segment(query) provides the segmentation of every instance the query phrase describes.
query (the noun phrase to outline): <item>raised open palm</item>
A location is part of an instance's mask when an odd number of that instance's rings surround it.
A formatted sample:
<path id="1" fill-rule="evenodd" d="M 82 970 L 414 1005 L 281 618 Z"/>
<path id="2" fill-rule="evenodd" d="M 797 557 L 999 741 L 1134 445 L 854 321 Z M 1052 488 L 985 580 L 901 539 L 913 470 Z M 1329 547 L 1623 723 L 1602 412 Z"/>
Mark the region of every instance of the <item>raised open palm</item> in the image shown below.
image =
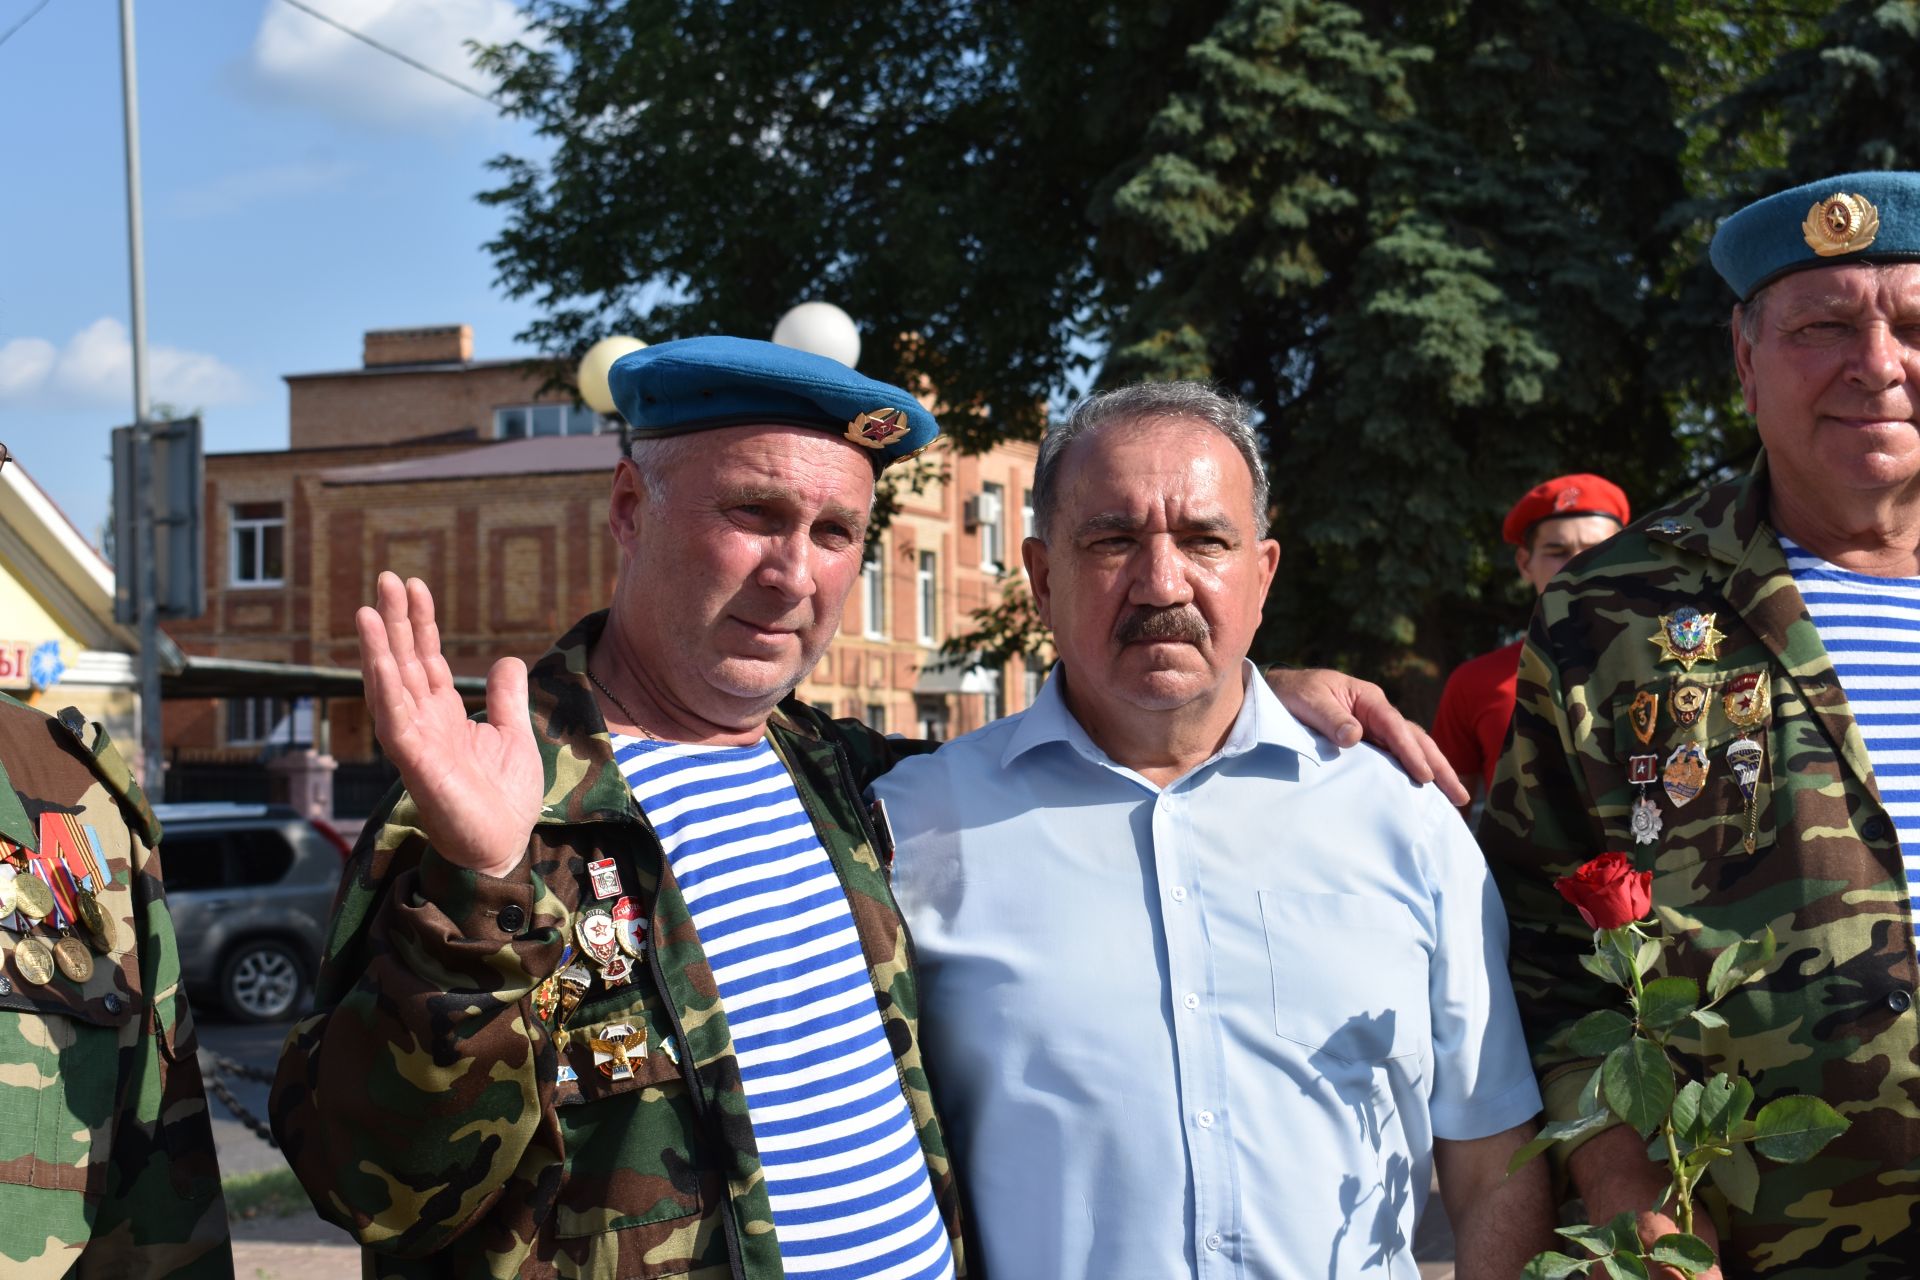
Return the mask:
<path id="1" fill-rule="evenodd" d="M 356 611 L 367 700 L 381 744 L 418 809 L 423 830 L 441 857 L 486 875 L 503 875 L 519 862 L 544 803 L 544 770 L 527 711 L 527 670 L 520 658 L 500 658 L 487 675 L 486 723 L 471 721 L 441 650 L 431 593 L 423 582 L 382 571 L 376 585 L 376 605 Z"/>

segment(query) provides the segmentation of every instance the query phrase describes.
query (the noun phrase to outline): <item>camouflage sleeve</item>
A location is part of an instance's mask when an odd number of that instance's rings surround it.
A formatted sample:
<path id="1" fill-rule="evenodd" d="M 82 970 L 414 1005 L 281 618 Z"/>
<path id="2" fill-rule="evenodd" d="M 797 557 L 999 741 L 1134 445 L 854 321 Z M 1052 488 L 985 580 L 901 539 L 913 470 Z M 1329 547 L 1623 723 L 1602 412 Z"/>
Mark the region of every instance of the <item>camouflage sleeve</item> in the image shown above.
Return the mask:
<path id="1" fill-rule="evenodd" d="M 128 1276 L 226 1277 L 232 1274 L 229 1232 L 209 1115 L 197 1059 L 197 1035 L 181 978 L 176 937 L 164 895 L 160 856 L 137 837 L 132 842 L 132 924 L 143 990 L 151 994 L 146 1015 L 122 1042 L 122 1112 L 116 1124 L 109 1170 L 85 1259 L 85 1274 Z"/>
<path id="2" fill-rule="evenodd" d="M 1506 907 L 1511 933 L 1511 969 L 1514 990 L 1541 1085 L 1547 1120 L 1568 1119 L 1578 1113 L 1578 1090 L 1595 1063 L 1565 1049 L 1562 1034 L 1583 1014 L 1619 1003 L 1618 991 L 1585 971 L 1579 959 L 1592 948 L 1592 933 L 1555 890 L 1554 882 L 1606 848 L 1572 726 L 1592 716 L 1581 690 L 1564 690 L 1544 609 L 1537 611 L 1519 668 L 1517 701 L 1507 747 L 1499 765 L 1479 833 Z M 1562 1156 L 1572 1149 L 1564 1143 L 1554 1151 Z"/>
<path id="3" fill-rule="evenodd" d="M 376 1251 L 414 1258 L 431 1254 L 484 1221 L 482 1242 L 492 1254 L 491 1233 L 529 1233 L 557 1188 L 563 1153 L 552 1105 L 556 1063 L 550 1038 L 528 1009 L 528 993 L 556 967 L 567 916 L 539 873 L 544 845 L 537 834 L 527 863 L 505 879 L 480 875 L 444 861 L 410 822 L 412 807 L 404 797 L 374 835 L 362 838 L 338 897 L 313 1015 L 294 1026 L 283 1051 L 270 1106 L 275 1136 L 319 1213 Z M 505 1198 L 512 1213 L 491 1212 Z"/>
<path id="4" fill-rule="evenodd" d="M 891 770 L 900 760 L 936 750 L 940 744 L 936 742 L 883 735 L 858 719 L 842 718 L 827 722 L 846 749 L 853 769 L 856 792 L 863 791 L 876 779 Z"/>

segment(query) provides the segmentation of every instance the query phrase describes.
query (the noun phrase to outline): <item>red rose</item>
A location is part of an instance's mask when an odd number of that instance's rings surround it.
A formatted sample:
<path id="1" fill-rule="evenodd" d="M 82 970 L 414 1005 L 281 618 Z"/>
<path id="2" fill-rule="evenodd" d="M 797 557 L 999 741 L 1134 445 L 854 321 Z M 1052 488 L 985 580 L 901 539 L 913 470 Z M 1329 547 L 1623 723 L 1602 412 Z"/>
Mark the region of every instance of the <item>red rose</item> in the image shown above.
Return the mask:
<path id="1" fill-rule="evenodd" d="M 1621 852 L 1606 852 L 1582 865 L 1574 875 L 1557 880 L 1554 885 L 1561 895 L 1574 906 L 1589 926 L 1597 930 L 1616 929 L 1645 917 L 1651 908 L 1651 871 L 1634 871 L 1631 859 Z"/>

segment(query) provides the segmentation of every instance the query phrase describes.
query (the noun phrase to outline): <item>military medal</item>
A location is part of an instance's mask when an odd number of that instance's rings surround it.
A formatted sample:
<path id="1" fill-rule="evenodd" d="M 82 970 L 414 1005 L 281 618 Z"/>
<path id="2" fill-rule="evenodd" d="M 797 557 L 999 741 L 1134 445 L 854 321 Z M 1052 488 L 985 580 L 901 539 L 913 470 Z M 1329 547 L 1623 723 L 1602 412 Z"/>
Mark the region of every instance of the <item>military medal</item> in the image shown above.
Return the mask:
<path id="1" fill-rule="evenodd" d="M 604 969 L 616 955 L 618 928 L 607 908 L 595 906 L 583 910 L 576 925 L 576 938 L 582 951 L 597 967 Z"/>
<path id="2" fill-rule="evenodd" d="M 1747 822 L 1743 848 L 1751 855 L 1757 844 L 1757 786 L 1765 755 L 1763 745 L 1754 736 L 1743 736 L 1727 746 L 1725 757 L 1744 798 Z M 1769 710 L 1769 688 L 1763 672 L 1748 672 L 1729 681 L 1723 694 L 1723 702 L 1728 719 L 1746 735 L 1754 734 L 1766 721 Z"/>
<path id="3" fill-rule="evenodd" d="M 11 867 L 0 868 L 0 917 L 11 916 L 17 908 L 18 896 Z"/>
<path id="4" fill-rule="evenodd" d="M 1697 796 L 1704 787 L 1709 767 L 1706 755 L 1698 744 L 1687 742 L 1676 747 L 1668 759 L 1662 773 L 1662 787 L 1676 807 L 1683 806 Z"/>
<path id="5" fill-rule="evenodd" d="M 617 897 L 621 894 L 620 877 L 616 861 L 610 857 L 589 862 L 587 866 L 594 894 L 597 899 L 605 900 Z"/>
<path id="6" fill-rule="evenodd" d="M 44 941 L 35 936 L 28 935 L 20 938 L 14 947 L 13 956 L 15 967 L 22 979 L 36 986 L 43 985 L 50 981 L 55 970 L 53 954 Z"/>
<path id="7" fill-rule="evenodd" d="M 602 1028 L 600 1034 L 589 1038 L 596 1067 L 611 1080 L 616 1082 L 632 1079 L 634 1075 L 632 1061 L 636 1058 L 644 1059 L 647 1054 L 647 1041 L 644 1029 L 636 1030 L 631 1024 L 617 1023 Z"/>
<path id="8" fill-rule="evenodd" d="M 1714 625 L 1716 614 L 1704 614 L 1690 606 L 1685 606 L 1668 615 L 1660 615 L 1660 627 L 1648 641 L 1661 650 L 1661 661 L 1677 661 L 1689 673 L 1696 662 L 1711 662 L 1719 660 L 1719 643 L 1726 638 Z"/>
<path id="9" fill-rule="evenodd" d="M 1658 779 L 1658 757 L 1652 754 L 1631 756 L 1629 763 L 1629 782 L 1638 785 L 1651 784 Z"/>
<path id="10" fill-rule="evenodd" d="M 630 898 L 622 896 L 613 906 L 612 914 L 618 929 L 618 943 L 622 950 L 635 960 L 643 960 L 647 922 Z"/>
<path id="11" fill-rule="evenodd" d="M 53 893 L 46 883 L 30 870 L 15 877 L 14 886 L 17 896 L 17 908 L 23 915 L 36 922 L 45 919 L 55 911 L 56 904 Z"/>
<path id="12" fill-rule="evenodd" d="M 1671 536 L 1678 536 L 1690 532 L 1691 526 L 1684 524 L 1672 517 L 1664 517 L 1646 526 L 1646 532 Z"/>
<path id="13" fill-rule="evenodd" d="M 70 933 L 61 937 L 53 946 L 52 950 L 54 958 L 61 972 L 74 983 L 84 985 L 93 975 L 95 968 L 93 957 L 85 944 Z"/>
<path id="14" fill-rule="evenodd" d="M 1704 687 L 1698 683 L 1676 678 L 1669 700 L 1669 705 L 1676 723 L 1688 728 L 1698 722 L 1708 703 L 1708 696 Z"/>
<path id="15" fill-rule="evenodd" d="M 1729 721 L 1744 732 L 1750 733 L 1760 727 L 1766 720 L 1769 708 L 1768 687 L 1761 672 L 1747 672 L 1728 682 L 1723 693 L 1723 704 Z"/>
<path id="16" fill-rule="evenodd" d="M 1657 725 L 1659 695 L 1643 690 L 1636 694 L 1629 710 L 1629 719 L 1635 736 L 1642 745 L 1650 743 Z"/>
<path id="17" fill-rule="evenodd" d="M 1649 787 L 1659 777 L 1659 761 L 1656 754 L 1643 754 L 1630 757 L 1628 764 L 1628 782 L 1639 787 L 1638 795 L 1630 811 L 1630 829 L 1637 844 L 1655 844 L 1660 833 L 1662 822 L 1658 809 L 1649 792 Z"/>
<path id="18" fill-rule="evenodd" d="M 1731 770 L 1744 798 L 1751 804 L 1756 794 L 1758 779 L 1764 759 L 1764 750 L 1760 743 L 1750 738 L 1739 738 L 1729 745 L 1725 753 L 1726 762 Z"/>
<path id="19" fill-rule="evenodd" d="M 537 1020 L 543 1022 L 551 1022 L 558 1007 L 559 999 L 558 981 L 556 975 L 550 975 L 535 987 L 531 993 L 532 1006 Z"/>
<path id="20" fill-rule="evenodd" d="M 580 1003 L 591 983 L 591 974 L 583 965 L 573 964 L 560 971 L 558 975 L 559 1011 L 563 1020 L 570 1016 Z"/>
<path id="21" fill-rule="evenodd" d="M 632 979 L 634 970 L 632 959 L 623 953 L 617 953 L 601 971 L 603 986 L 609 989 L 624 985 Z"/>
<path id="22" fill-rule="evenodd" d="M 110 954 L 118 935 L 114 923 L 94 894 L 83 890 L 78 893 L 76 903 L 76 914 L 87 935 L 89 943 L 102 955 Z"/>

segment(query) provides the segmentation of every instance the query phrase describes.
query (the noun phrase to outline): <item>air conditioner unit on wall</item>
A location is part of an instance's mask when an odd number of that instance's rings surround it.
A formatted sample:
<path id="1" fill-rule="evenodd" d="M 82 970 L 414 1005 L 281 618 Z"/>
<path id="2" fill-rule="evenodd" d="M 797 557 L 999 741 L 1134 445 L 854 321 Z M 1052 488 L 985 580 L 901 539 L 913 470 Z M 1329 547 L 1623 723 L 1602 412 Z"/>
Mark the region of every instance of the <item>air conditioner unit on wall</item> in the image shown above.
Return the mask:
<path id="1" fill-rule="evenodd" d="M 983 525 L 998 525 L 1002 518 L 1002 504 L 999 495 L 983 492 L 966 501 L 964 508 L 964 518 L 967 529 L 971 530 Z"/>

